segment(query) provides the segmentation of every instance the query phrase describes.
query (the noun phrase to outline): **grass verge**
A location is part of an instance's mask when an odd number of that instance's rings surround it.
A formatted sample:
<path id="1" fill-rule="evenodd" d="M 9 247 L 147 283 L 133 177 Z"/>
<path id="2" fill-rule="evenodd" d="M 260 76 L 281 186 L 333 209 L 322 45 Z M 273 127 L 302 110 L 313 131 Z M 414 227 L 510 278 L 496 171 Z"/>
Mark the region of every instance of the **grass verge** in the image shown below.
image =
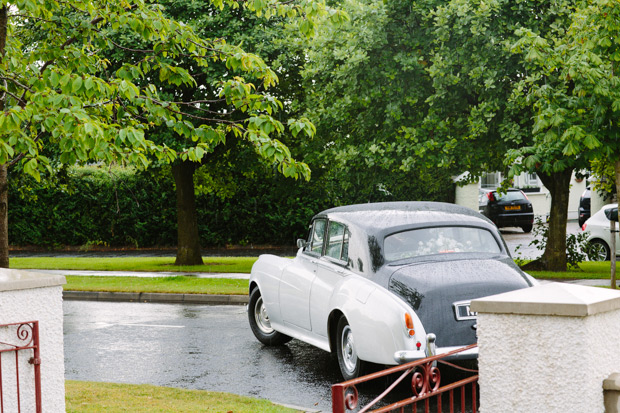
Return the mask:
<path id="1" fill-rule="evenodd" d="M 109 383 L 74 381 L 66 381 L 66 412 L 124 412 L 129 411 L 140 412 L 219 412 L 252 413 L 256 412 L 277 413 L 285 413 L 296 412 L 296 410 L 273 404 L 266 400 L 256 399 L 225 393 L 194 390 L 188 390 L 148 385 L 135 385 L 115 383 Z"/>
<path id="2" fill-rule="evenodd" d="M 66 276 L 67 282 L 64 286 L 64 290 L 73 291 L 91 291 L 124 292 L 167 293 L 192 294 L 220 294 L 241 295 L 248 294 L 249 282 L 243 279 L 209 278 L 198 278 L 190 276 L 158 277 L 122 277 L 100 276 Z"/>
<path id="3" fill-rule="evenodd" d="M 544 279 L 568 279 L 566 280 L 575 279 L 610 279 L 610 273 L 611 269 L 609 261 L 605 262 L 592 262 L 589 261 L 580 263 L 578 269 L 571 269 L 565 272 L 537 271 L 526 271 L 535 278 Z"/>
<path id="4" fill-rule="evenodd" d="M 249 273 L 257 257 L 203 257 L 204 265 L 190 266 L 174 266 L 175 257 L 53 257 L 14 257 L 9 260 L 11 268 L 20 269 L 78 270 L 105 271 L 131 271 L 154 272 L 195 272 L 218 273 Z"/>
<path id="5" fill-rule="evenodd" d="M 200 266 L 174 266 L 174 257 L 107 257 L 103 258 L 91 257 L 15 257 L 10 260 L 11 268 L 28 269 L 117 271 L 234 273 L 249 273 L 257 257 L 204 257 L 205 264 Z M 68 276 L 65 290 L 127 292 L 142 292 L 222 294 L 247 294 L 248 280 L 218 279 L 204 279 L 184 276 L 148 278 L 126 277 L 93 277 Z M 610 279 L 610 262 L 584 262 L 579 264 L 580 268 L 561 272 L 539 271 L 527 271 L 533 277 L 541 279 Z"/>

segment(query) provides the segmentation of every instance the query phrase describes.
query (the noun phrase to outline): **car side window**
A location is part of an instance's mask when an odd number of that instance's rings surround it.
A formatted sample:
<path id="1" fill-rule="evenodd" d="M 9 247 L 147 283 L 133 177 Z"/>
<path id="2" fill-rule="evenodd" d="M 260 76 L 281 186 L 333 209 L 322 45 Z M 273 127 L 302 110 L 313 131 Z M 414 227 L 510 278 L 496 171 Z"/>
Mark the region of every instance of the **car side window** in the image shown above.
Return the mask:
<path id="1" fill-rule="evenodd" d="M 328 232 L 328 243 L 325 255 L 338 260 L 347 261 L 348 259 L 348 245 L 349 241 L 348 232 L 346 226 L 338 222 L 330 221 Z"/>
<path id="2" fill-rule="evenodd" d="M 323 248 L 323 241 L 324 241 L 326 225 L 327 221 L 324 219 L 318 219 L 314 221 L 313 226 L 310 237 L 310 246 L 309 250 L 316 254 L 321 255 Z"/>

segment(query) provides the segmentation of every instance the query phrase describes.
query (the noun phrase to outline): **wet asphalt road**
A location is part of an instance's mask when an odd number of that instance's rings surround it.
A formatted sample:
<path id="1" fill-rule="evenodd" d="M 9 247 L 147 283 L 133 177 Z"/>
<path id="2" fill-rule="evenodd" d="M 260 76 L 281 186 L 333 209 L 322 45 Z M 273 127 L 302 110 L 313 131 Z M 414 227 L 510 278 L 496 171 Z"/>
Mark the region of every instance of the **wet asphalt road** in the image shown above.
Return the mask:
<path id="1" fill-rule="evenodd" d="M 218 306 L 129 303 L 107 303 L 76 301 L 65 301 L 64 306 L 65 379 L 160 385 L 180 388 L 219 391 L 268 399 L 279 403 L 296 405 L 304 408 L 331 411 L 331 384 L 340 381 L 337 365 L 326 352 L 295 340 L 283 347 L 265 347 L 256 340 L 249 329 L 244 306 Z"/>
<path id="2" fill-rule="evenodd" d="M 109 303 L 78 301 L 65 301 L 64 308 L 65 379 L 154 385 L 225 392 L 267 399 L 277 403 L 294 406 L 307 411 L 331 411 L 331 385 L 342 381 L 336 362 L 328 353 L 296 340 L 280 347 L 265 347 L 252 336 L 244 306 L 214 306 L 173 304 Z M 373 386 L 358 387 L 361 406 L 369 402 L 395 380 L 393 376 L 390 381 L 380 381 Z M 388 401 L 393 402 L 411 396 L 411 389 L 404 382 Z M 462 377 L 442 369 L 442 384 Z"/>
<path id="3" fill-rule="evenodd" d="M 533 232 L 526 234 L 520 228 L 509 227 L 505 228 L 501 228 L 500 231 L 513 258 L 530 259 L 534 259 L 539 257 L 544 253 L 533 246 L 529 246 L 530 243 L 535 237 Z M 582 232 L 577 222 L 578 221 L 569 221 L 567 224 L 567 234 Z"/>

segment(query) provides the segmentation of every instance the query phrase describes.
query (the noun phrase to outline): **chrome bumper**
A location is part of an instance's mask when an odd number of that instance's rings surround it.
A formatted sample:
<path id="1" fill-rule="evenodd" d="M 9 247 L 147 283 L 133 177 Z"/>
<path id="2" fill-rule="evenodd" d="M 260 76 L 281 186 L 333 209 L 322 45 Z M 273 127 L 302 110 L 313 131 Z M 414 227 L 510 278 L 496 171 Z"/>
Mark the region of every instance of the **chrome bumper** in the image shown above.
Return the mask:
<path id="1" fill-rule="evenodd" d="M 421 350 L 408 350 L 398 351 L 394 353 L 394 360 L 399 364 L 405 363 L 418 360 L 435 355 L 445 354 L 463 347 L 455 346 L 453 347 L 446 347 L 434 348 L 435 351 L 430 354 Z M 443 359 L 447 360 L 468 360 L 477 359 L 478 355 L 478 347 L 477 347 L 448 356 Z"/>

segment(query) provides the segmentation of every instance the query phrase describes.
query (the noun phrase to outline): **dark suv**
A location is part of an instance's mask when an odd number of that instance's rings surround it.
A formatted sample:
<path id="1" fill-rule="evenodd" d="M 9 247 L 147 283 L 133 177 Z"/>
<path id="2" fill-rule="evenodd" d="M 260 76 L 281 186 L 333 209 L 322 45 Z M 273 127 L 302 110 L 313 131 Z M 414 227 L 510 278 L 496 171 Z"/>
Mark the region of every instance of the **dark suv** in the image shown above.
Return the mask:
<path id="1" fill-rule="evenodd" d="M 531 232 L 533 226 L 534 216 L 532 204 L 527 197 L 521 190 L 511 188 L 504 193 L 500 193 L 495 190 L 480 189 L 479 198 L 479 208 L 480 212 L 491 220 L 498 228 L 505 227 L 521 227 L 525 233 Z"/>
<path id="2" fill-rule="evenodd" d="M 590 217 L 591 212 L 591 193 L 588 187 L 583 193 L 580 199 L 578 213 L 578 222 L 580 227 L 582 227 L 586 220 Z"/>

